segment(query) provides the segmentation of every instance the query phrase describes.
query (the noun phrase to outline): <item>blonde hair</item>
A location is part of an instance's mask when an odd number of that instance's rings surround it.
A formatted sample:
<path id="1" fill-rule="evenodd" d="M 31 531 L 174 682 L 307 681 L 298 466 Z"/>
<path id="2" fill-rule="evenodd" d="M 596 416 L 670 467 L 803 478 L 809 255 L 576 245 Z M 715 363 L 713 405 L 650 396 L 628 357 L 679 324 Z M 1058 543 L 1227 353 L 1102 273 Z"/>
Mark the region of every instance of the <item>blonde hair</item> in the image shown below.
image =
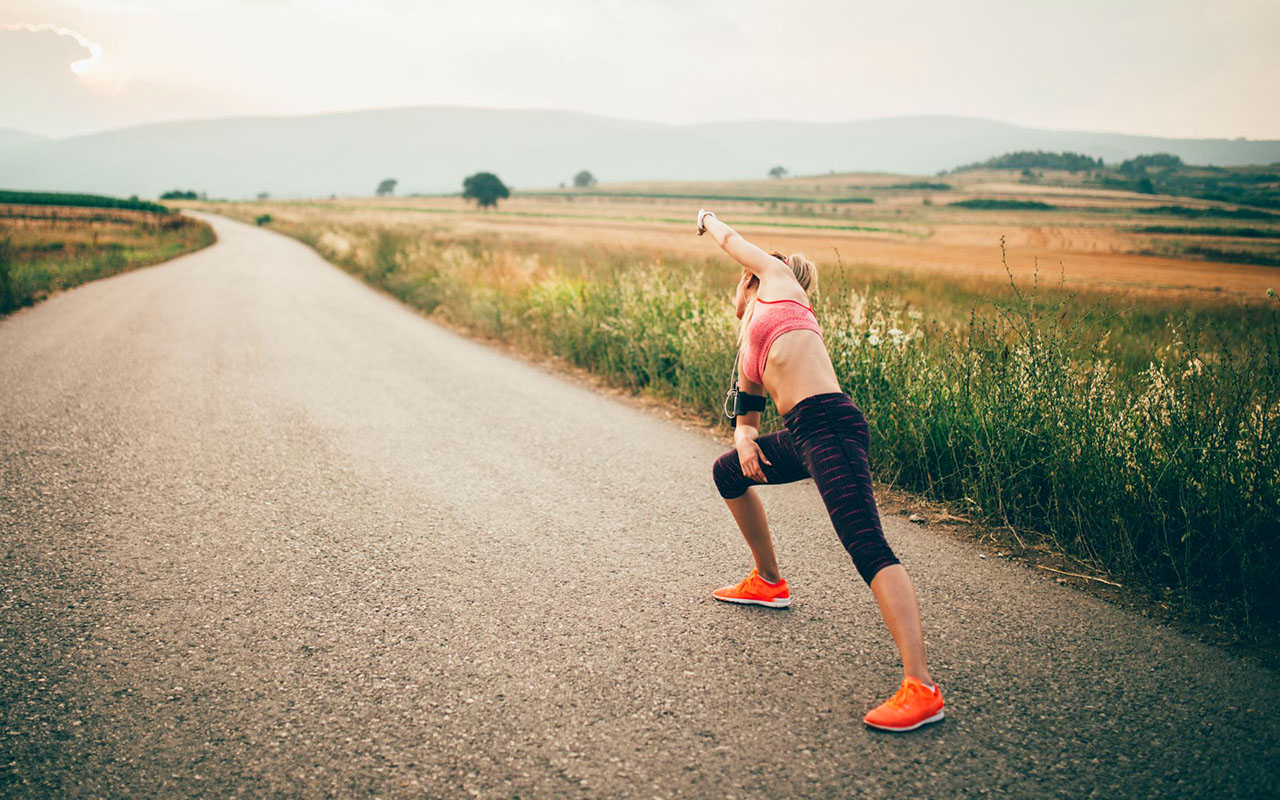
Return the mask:
<path id="1" fill-rule="evenodd" d="M 817 289 L 818 273 L 816 265 L 801 253 L 794 253 L 789 256 L 784 256 L 776 251 L 769 254 L 782 261 L 790 267 L 793 275 L 810 299 Z M 746 308 L 740 321 L 738 331 L 738 337 L 739 348 L 744 343 L 747 330 L 753 316 L 755 304 L 750 302 Z M 760 280 L 756 277 L 757 289 Z"/>

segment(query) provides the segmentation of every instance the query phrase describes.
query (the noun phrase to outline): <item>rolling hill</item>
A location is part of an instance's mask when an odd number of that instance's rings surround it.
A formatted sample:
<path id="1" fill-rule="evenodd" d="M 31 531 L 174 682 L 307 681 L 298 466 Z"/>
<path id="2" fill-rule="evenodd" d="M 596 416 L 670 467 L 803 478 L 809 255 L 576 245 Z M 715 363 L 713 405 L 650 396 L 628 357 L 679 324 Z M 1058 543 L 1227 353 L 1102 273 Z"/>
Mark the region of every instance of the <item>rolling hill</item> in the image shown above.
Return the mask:
<path id="1" fill-rule="evenodd" d="M 1072 150 L 1115 161 L 1154 151 L 1174 152 L 1189 163 L 1227 165 L 1280 162 L 1280 141 L 1166 139 L 1116 134 L 1041 130 L 963 117 L 900 117 L 844 123 L 803 123 L 772 121 L 676 125 L 614 119 L 573 112 L 429 106 L 300 116 L 234 118 L 148 125 L 59 140 L 44 140 L 0 148 L 0 187 L 149 196 L 177 187 L 206 191 L 210 196 L 243 197 L 265 191 L 277 196 L 326 196 L 330 194 L 371 194 L 381 178 L 397 177 L 400 193 L 457 191 L 463 176 L 482 169 L 496 172 L 515 188 L 554 187 L 583 168 L 608 181 L 643 179 L 734 179 L 759 177 L 777 163 L 798 174 L 856 170 L 927 174 L 1019 149 Z"/>
<path id="2" fill-rule="evenodd" d="M 31 144 L 44 141 L 43 137 L 23 131 L 7 128 L 0 128 L 0 149 L 21 145 Z"/>

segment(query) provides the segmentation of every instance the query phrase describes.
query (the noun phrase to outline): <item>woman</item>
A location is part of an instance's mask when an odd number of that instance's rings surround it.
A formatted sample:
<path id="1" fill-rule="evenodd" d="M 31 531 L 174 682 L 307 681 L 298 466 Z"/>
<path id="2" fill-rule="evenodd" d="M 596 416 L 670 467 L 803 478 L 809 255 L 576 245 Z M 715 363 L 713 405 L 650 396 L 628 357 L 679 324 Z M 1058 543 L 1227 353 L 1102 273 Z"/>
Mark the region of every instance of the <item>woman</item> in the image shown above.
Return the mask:
<path id="1" fill-rule="evenodd" d="M 944 718 L 941 690 L 932 682 L 926 662 L 920 615 L 913 583 L 883 537 L 872 489 L 868 460 L 869 430 L 864 415 L 841 390 L 807 295 L 817 276 L 814 265 L 798 253 L 788 257 L 769 254 L 751 244 L 707 210 L 698 211 L 698 234 L 707 233 L 745 269 L 735 292 L 736 313 L 740 321 L 738 371 L 739 388 L 746 396 L 736 409 L 735 448 L 717 459 L 712 475 L 751 551 L 756 565 L 741 583 L 714 591 L 716 600 L 778 608 L 790 605 L 789 588 L 780 575 L 763 506 L 752 487 L 814 478 L 840 539 L 874 596 L 901 655 L 905 675 L 896 695 L 864 716 L 867 725 L 883 730 L 908 731 Z M 759 436 L 760 415 L 766 390 L 785 420 L 785 431 Z"/>

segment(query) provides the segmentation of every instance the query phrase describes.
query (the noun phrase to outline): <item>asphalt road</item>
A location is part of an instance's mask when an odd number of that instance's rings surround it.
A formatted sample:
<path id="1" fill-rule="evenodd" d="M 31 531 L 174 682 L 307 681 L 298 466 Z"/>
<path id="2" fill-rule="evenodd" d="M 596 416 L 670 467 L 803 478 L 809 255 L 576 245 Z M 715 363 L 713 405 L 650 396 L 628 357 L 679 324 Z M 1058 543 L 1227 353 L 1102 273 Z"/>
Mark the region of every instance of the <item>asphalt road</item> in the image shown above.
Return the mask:
<path id="1" fill-rule="evenodd" d="M 279 235 L 214 218 L 220 244 L 170 263 L 91 283 L 0 321 L 0 722 L 0 795 L 16 796 L 851 797 L 1272 797 L 1280 784 L 1280 677 L 1007 562 L 979 559 L 975 546 L 890 518 L 885 531 L 920 589 L 932 666 L 950 701 L 945 722 L 903 737 L 865 730 L 860 714 L 896 689 L 899 665 L 870 595 L 842 551 L 811 483 L 768 489 L 780 552 L 796 601 L 788 612 L 715 604 L 709 591 L 743 576 L 750 559 L 711 482 L 710 466 L 722 443 L 440 329 Z"/>

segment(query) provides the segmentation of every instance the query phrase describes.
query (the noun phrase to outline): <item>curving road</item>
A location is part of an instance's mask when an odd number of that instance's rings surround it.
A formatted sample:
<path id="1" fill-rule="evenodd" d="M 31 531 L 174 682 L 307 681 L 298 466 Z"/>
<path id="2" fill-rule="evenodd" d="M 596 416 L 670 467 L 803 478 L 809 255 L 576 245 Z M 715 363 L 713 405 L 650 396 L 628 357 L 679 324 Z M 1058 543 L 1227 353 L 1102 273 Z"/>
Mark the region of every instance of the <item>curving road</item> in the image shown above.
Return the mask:
<path id="1" fill-rule="evenodd" d="M 201 253 L 78 288 L 0 321 L 0 788 L 2 796 L 849 797 L 1259 797 L 1280 787 L 1280 677 L 1008 563 L 980 559 L 968 544 L 887 518 L 887 534 L 920 587 L 934 668 L 951 704 L 946 722 L 905 738 L 866 731 L 859 715 L 897 686 L 897 660 L 870 596 L 840 548 L 810 483 L 766 492 L 796 603 L 789 612 L 716 605 L 708 592 L 747 569 L 746 552 L 709 479 L 719 442 L 451 334 L 328 265 L 298 242 L 214 217 L 221 243 Z"/>

